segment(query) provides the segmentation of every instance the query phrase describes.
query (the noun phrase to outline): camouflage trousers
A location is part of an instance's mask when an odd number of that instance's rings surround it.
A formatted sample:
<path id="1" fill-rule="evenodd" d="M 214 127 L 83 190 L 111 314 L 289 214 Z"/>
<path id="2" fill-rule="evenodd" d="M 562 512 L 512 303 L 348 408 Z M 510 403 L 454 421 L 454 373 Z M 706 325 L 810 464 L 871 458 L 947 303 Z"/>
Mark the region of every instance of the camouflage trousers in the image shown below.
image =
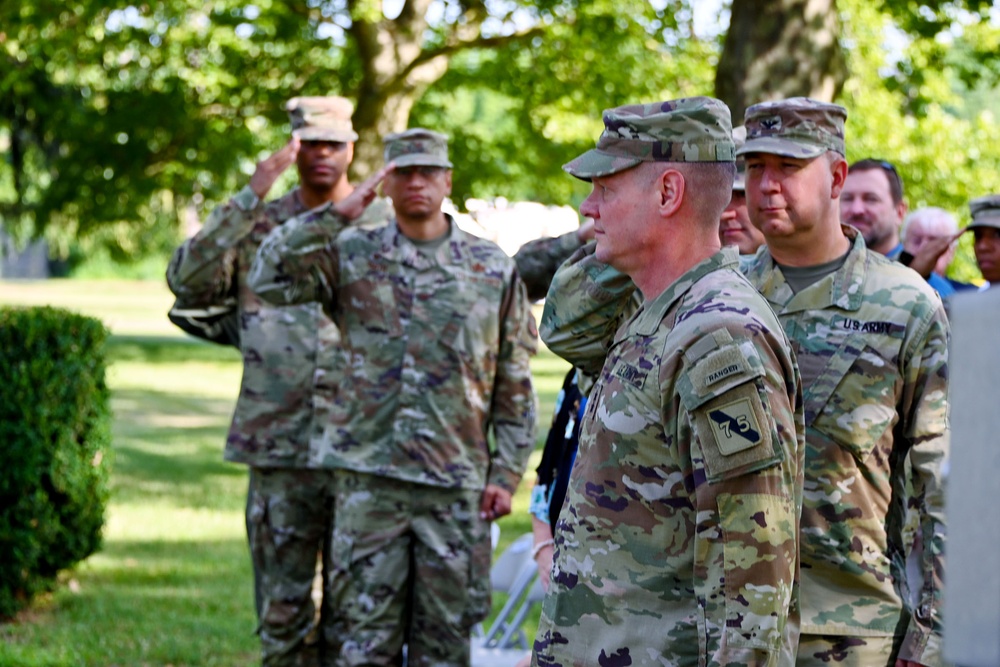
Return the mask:
<path id="1" fill-rule="evenodd" d="M 266 667 L 298 667 L 317 664 L 317 651 L 322 664 L 329 664 L 339 652 L 339 642 L 342 632 L 339 610 L 342 584 L 334 575 L 329 558 L 329 540 L 332 534 L 335 502 L 334 471 L 323 470 L 251 468 L 247 512 L 247 527 L 254 573 L 259 635 L 262 643 L 262 664 Z M 306 638 L 316 629 L 316 611 L 312 591 L 319 556 L 323 563 L 323 594 L 318 632 L 319 644 L 314 647 L 307 646 Z"/>
<path id="2" fill-rule="evenodd" d="M 487 616 L 490 609 L 489 574 L 491 549 L 488 523 L 479 519 L 480 491 L 438 488 L 360 473 L 337 470 L 337 490 L 338 519 L 333 538 L 333 560 L 346 579 L 343 610 L 348 632 L 342 649 L 340 666 L 401 665 L 403 648 L 406 644 L 408 666 L 465 667 L 469 664 L 469 637 L 472 626 Z"/>
<path id="3" fill-rule="evenodd" d="M 866 637 L 802 634 L 800 638 L 795 667 L 893 667 L 903 638 L 885 637 Z"/>

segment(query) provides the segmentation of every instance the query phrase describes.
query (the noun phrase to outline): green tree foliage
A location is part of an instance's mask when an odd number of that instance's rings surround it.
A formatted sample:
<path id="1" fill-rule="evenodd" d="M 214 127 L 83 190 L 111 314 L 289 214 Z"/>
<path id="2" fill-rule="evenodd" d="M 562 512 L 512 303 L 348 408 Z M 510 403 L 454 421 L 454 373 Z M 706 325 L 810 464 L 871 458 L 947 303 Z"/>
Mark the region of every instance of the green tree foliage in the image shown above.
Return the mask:
<path id="1" fill-rule="evenodd" d="M 593 142 L 600 130 L 599 110 L 624 103 L 719 91 L 737 110 L 745 103 L 787 94 L 835 95 L 851 109 L 851 155 L 880 154 L 902 162 L 914 206 L 926 201 L 959 211 L 970 188 L 997 189 L 990 177 L 980 178 L 992 162 L 978 153 L 994 135 L 990 118 L 1000 73 L 997 22 L 973 20 L 989 12 L 983 0 L 893 0 L 880 6 L 853 0 L 769 3 L 763 24 L 759 0 L 723 1 L 718 35 L 696 35 L 690 0 L 257 0 L 169 0 L 145 5 L 91 0 L 0 2 L 0 145 L 7 159 L 0 164 L 0 214 L 7 229 L 24 236 L 46 232 L 60 254 L 91 254 L 101 247 L 119 261 L 170 248 L 187 216 L 205 212 L 244 184 L 256 161 L 282 144 L 289 130 L 282 104 L 294 95 L 343 94 L 357 101 L 355 125 L 362 137 L 356 150 L 355 179 L 380 162 L 378 136 L 418 123 L 449 132 L 456 161 L 455 198 L 503 196 L 575 204 L 586 188 L 561 174 L 560 165 Z M 794 76 L 765 66 L 770 61 L 796 64 Z M 962 174 L 962 181 L 944 185 L 940 174 Z M 724 87 L 743 82 L 730 96 Z M 838 43 L 820 37 L 838 32 Z"/>
<path id="2" fill-rule="evenodd" d="M 863 0 L 842 0 L 843 9 L 847 18 L 845 36 L 851 73 L 840 100 L 848 109 L 847 144 L 849 162 L 868 157 L 887 159 L 896 166 L 904 182 L 910 209 L 934 205 L 954 213 L 962 225 L 969 221 L 968 201 L 982 195 L 1000 192 L 1000 154 L 990 148 L 1000 144 L 1000 129 L 995 112 L 995 95 L 993 108 L 984 108 L 962 82 L 963 64 L 976 58 L 975 53 L 1000 39 L 1000 26 L 974 22 L 967 26 L 957 22 L 951 27 L 959 36 L 947 40 L 953 53 L 949 58 L 956 66 L 931 67 L 932 54 L 938 54 L 943 38 L 938 34 L 905 36 L 893 31 L 893 18 Z M 971 249 L 972 235 L 964 235 L 950 273 L 963 281 L 980 277 Z M 885 44 L 892 35 L 897 40 L 890 49 Z M 919 77 L 908 76 L 913 71 L 920 71 Z M 986 78 L 995 87 L 998 80 Z"/>
<path id="3" fill-rule="evenodd" d="M 455 58 L 441 81 L 413 108 L 412 123 L 440 128 L 452 137 L 452 149 L 458 169 L 454 176 L 454 195 L 459 202 L 470 196 L 500 196 L 562 204 L 579 202 L 589 189 L 587 185 L 566 176 L 560 166 L 591 146 L 602 129 L 601 110 L 622 104 L 704 94 L 709 87 L 718 50 L 716 42 L 702 40 L 693 35 L 692 14 L 684 8 L 657 9 L 645 0 L 598 0 L 582 5 L 572 18 L 552 25 L 546 36 L 488 51 L 476 50 Z"/>

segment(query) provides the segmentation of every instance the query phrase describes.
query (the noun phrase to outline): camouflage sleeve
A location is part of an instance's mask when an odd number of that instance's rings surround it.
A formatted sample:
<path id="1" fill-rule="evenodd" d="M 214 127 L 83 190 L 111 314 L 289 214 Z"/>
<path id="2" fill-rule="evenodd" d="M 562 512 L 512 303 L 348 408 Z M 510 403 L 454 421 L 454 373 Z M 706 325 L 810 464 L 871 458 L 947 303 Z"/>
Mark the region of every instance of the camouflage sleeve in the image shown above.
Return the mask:
<path id="1" fill-rule="evenodd" d="M 487 480 L 487 484 L 495 484 L 513 493 L 523 475 L 535 443 L 536 414 L 537 408 L 529 363 L 530 358 L 537 350 L 537 332 L 525 285 L 514 271 L 501 308 L 501 337 L 491 410 L 491 417 L 496 443 Z"/>
<path id="2" fill-rule="evenodd" d="M 256 196 L 247 185 L 229 201 L 213 210 L 200 231 L 181 245 L 174 253 L 168 265 L 166 277 L 169 288 L 185 307 L 220 305 L 232 295 L 235 276 L 236 244 L 252 230 L 254 223 L 255 205 L 259 205 Z"/>
<path id="3" fill-rule="evenodd" d="M 545 297 L 557 268 L 582 246 L 576 230 L 557 237 L 542 238 L 524 243 L 513 257 L 521 277 L 527 288 L 528 297 L 532 301 L 537 301 Z"/>
<path id="4" fill-rule="evenodd" d="M 943 665 L 942 642 L 943 581 L 945 530 L 943 475 L 943 466 L 949 451 L 948 400 L 948 349 L 950 332 L 943 306 L 938 305 L 926 328 L 926 333 L 916 337 L 912 349 L 906 351 L 908 363 L 904 368 L 904 392 L 901 414 L 905 415 L 904 436 L 909 440 L 913 480 L 913 495 L 910 502 L 917 510 L 923 547 L 921 566 L 923 583 L 898 657 L 925 665 Z"/>
<path id="5" fill-rule="evenodd" d="M 602 368 L 610 345 L 619 326 L 635 309 L 634 295 L 640 294 L 630 278 L 594 257 L 596 244 L 590 243 L 574 253 L 556 272 L 547 296 L 540 328 L 541 337 L 549 349 L 589 375 L 596 375 Z"/>
<path id="6" fill-rule="evenodd" d="M 796 584 L 804 427 L 797 373 L 790 359 L 778 350 L 779 340 L 759 335 L 752 340 L 736 338 L 715 351 L 701 355 L 690 365 L 680 393 L 685 406 L 685 421 L 698 443 L 691 449 L 700 482 L 696 490 L 695 595 L 702 610 L 709 640 L 707 665 L 782 665 L 780 656 L 790 653 L 789 636 L 797 636 Z"/>
<path id="7" fill-rule="evenodd" d="M 286 305 L 317 301 L 329 304 L 334 302 L 339 262 L 334 240 L 347 224 L 345 220 L 326 206 L 296 217 L 273 229 L 262 242 L 248 275 L 248 285 L 261 297 L 275 304 Z"/>

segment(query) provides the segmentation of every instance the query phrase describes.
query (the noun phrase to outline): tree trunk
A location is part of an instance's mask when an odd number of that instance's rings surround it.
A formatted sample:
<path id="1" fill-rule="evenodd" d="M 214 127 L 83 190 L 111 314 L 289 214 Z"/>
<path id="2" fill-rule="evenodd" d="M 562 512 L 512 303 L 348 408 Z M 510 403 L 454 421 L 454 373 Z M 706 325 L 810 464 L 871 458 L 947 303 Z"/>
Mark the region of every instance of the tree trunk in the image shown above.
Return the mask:
<path id="1" fill-rule="evenodd" d="M 733 0 L 730 21 L 716 73 L 715 95 L 728 104 L 732 112 L 734 126 L 741 125 L 746 107 L 758 102 L 797 96 L 806 96 L 830 102 L 839 94 L 847 75 L 846 62 L 838 41 L 839 23 L 835 0 Z"/>
<path id="2" fill-rule="evenodd" d="M 430 86 L 444 75 L 448 65 L 446 57 L 439 57 L 412 70 L 408 75 L 396 73 L 388 77 L 384 84 L 375 86 L 367 85 L 359 92 L 353 122 L 355 130 L 359 134 L 352 165 L 352 176 L 358 183 L 376 171 L 383 163 L 383 139 L 387 134 L 407 129 L 410 112 L 414 105 Z"/>

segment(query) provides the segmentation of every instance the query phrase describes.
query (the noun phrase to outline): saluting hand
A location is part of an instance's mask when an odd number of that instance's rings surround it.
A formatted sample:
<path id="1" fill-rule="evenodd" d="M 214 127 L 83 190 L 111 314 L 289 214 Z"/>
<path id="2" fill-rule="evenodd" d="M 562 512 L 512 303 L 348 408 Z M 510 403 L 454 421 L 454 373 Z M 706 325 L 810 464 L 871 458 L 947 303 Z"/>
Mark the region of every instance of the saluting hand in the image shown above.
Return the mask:
<path id="1" fill-rule="evenodd" d="M 280 175 L 290 166 L 295 163 L 300 145 L 300 140 L 294 134 L 286 145 L 265 159 L 257 163 L 255 171 L 250 180 L 250 186 L 259 199 L 264 199 L 267 194 Z"/>
<path id="2" fill-rule="evenodd" d="M 915 254 L 909 265 L 910 268 L 918 272 L 923 278 L 927 279 L 933 271 L 938 260 L 962 234 L 964 230 L 956 235 L 929 239 L 920 248 Z"/>
<path id="3" fill-rule="evenodd" d="M 334 205 L 334 211 L 349 221 L 353 221 L 362 215 L 365 209 L 376 197 L 378 187 L 382 182 L 395 168 L 395 163 L 390 162 L 358 186 L 344 199 Z"/>

